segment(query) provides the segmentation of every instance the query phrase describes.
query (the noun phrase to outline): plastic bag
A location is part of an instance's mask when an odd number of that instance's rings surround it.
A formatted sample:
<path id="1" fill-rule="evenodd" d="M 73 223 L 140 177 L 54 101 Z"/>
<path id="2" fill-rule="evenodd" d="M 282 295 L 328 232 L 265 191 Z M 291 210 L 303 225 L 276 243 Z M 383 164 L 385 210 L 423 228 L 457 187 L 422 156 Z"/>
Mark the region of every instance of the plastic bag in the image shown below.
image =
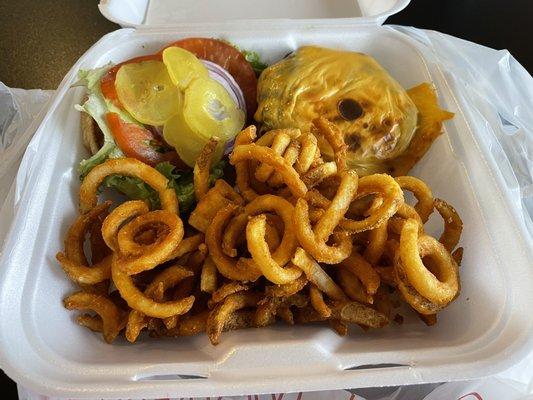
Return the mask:
<path id="1" fill-rule="evenodd" d="M 37 126 L 34 121 L 39 120 L 38 116 L 52 95 L 53 91 L 36 89 L 32 90 L 14 89 L 9 88 L 0 81 L 0 158 L 1 162 L 0 167 L 0 209 L 4 199 L 5 199 L 18 170 L 21 159 L 32 136 Z"/>
<path id="2" fill-rule="evenodd" d="M 427 58 L 434 61 L 445 74 L 447 80 L 455 83 L 455 91 L 460 93 L 466 103 L 470 121 L 480 135 L 484 146 L 488 146 L 496 168 L 502 175 L 505 184 L 513 193 L 512 201 L 515 210 L 520 216 L 529 234 L 533 237 L 533 78 L 507 50 L 496 50 L 438 32 L 422 30 L 411 27 L 395 26 L 391 28 L 399 31 L 416 40 Z"/>

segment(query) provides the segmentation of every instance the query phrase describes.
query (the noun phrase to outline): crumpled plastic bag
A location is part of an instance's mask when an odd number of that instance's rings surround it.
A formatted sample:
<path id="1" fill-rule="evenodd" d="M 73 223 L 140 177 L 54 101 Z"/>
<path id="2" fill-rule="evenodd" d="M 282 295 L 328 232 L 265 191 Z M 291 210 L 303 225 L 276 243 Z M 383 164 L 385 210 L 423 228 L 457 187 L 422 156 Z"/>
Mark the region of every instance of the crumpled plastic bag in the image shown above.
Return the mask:
<path id="1" fill-rule="evenodd" d="M 413 38 L 430 61 L 436 63 L 449 79 L 454 80 L 461 95 L 468 101 L 470 112 L 468 117 L 477 128 L 483 128 L 483 139 L 490 148 L 498 169 L 513 196 L 511 200 L 524 226 L 533 236 L 533 79 L 521 65 L 505 50 L 498 51 L 444 34 L 407 27 L 390 26 L 386 29 L 395 29 Z M 496 376 L 470 381 L 391 387 L 284 394 L 252 395 L 209 398 L 220 400 L 314 400 L 320 399 L 347 400 L 520 400 L 533 399 L 533 351 L 521 362 Z M 39 106 L 45 103 L 50 93 L 39 91 L 20 92 L 16 89 L 9 89 L 0 84 L 0 187 L 0 205 L 8 189 L 3 182 L 11 182 L 23 151 L 37 127 L 35 122 L 25 132 L 23 127 L 28 126 L 32 115 L 36 115 Z M 19 387 L 20 400 L 51 399 Z M 7 224 L 5 206 L 0 215 L 0 248 L 2 241 L 2 230 Z M 17 102 L 18 107 L 13 107 L 1 97 L 8 91 Z M 15 184 L 23 185 L 26 171 L 22 171 Z M 174 399 L 181 399 L 178 392 Z"/>
<path id="2" fill-rule="evenodd" d="M 46 104 L 54 91 L 37 89 L 29 90 L 9 88 L 0 81 L 0 158 L 1 162 L 0 167 L 0 209 L 5 198 L 17 173 L 21 159 L 31 138 L 37 127 L 35 123 L 39 114 L 43 112 Z"/>

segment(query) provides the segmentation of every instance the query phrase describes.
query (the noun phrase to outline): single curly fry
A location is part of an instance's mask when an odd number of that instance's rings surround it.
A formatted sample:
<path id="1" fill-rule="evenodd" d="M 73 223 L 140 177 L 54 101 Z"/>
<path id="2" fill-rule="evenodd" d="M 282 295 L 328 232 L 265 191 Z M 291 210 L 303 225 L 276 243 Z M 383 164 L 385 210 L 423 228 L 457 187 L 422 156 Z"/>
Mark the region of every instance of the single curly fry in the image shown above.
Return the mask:
<path id="1" fill-rule="evenodd" d="M 159 318 L 164 318 L 176 315 L 181 315 L 190 310 L 195 300 L 195 296 L 189 296 L 183 299 L 159 303 L 148 297 L 137 288 L 133 282 L 131 276 L 127 275 L 121 268 L 115 255 L 113 256 L 112 275 L 113 282 L 119 291 L 121 296 L 128 304 L 131 308 L 139 311 L 148 316 Z M 190 271 L 183 269 L 181 276 L 182 279 L 192 275 Z"/>
<path id="2" fill-rule="evenodd" d="M 179 215 L 179 207 L 176 192 L 168 186 L 168 179 L 154 168 L 136 159 L 130 158 L 122 158 L 118 159 L 110 159 L 94 167 L 85 177 L 81 185 L 79 195 L 79 203 L 80 213 L 84 214 L 97 205 L 97 201 L 98 189 L 106 177 L 115 174 L 139 178 L 159 193 L 160 200 L 162 209 Z"/>
<path id="3" fill-rule="evenodd" d="M 230 204 L 218 212 L 207 229 L 206 234 L 206 242 L 211 256 L 217 267 L 218 272 L 225 277 L 232 280 L 241 281 L 254 281 L 258 279 L 261 274 L 253 265 L 245 264 L 238 264 L 236 260 L 226 255 L 222 249 L 222 237 L 224 228 L 238 210 L 238 206 Z"/>
<path id="4" fill-rule="evenodd" d="M 359 184 L 357 193 L 354 199 L 358 199 L 374 194 L 382 198 L 381 204 L 367 217 L 360 221 L 346 219 L 341 222 L 341 227 L 350 232 L 355 233 L 373 229 L 377 227 L 386 221 L 395 214 L 398 208 L 404 201 L 402 190 L 396 181 L 388 175 L 384 174 L 375 174 L 362 177 L 359 180 Z"/>
<path id="5" fill-rule="evenodd" d="M 284 182 L 289 188 L 292 194 L 297 197 L 303 197 L 307 191 L 307 188 L 305 184 L 300 178 L 297 172 L 283 158 L 283 157 L 275 153 L 272 149 L 254 144 L 236 146 L 230 156 L 230 162 L 233 166 L 242 161 L 249 160 L 256 160 L 260 162 L 271 166 L 282 175 Z"/>
<path id="6" fill-rule="evenodd" d="M 449 252 L 453 251 L 458 243 L 459 242 L 463 227 L 462 221 L 455 209 L 443 200 L 439 199 L 435 199 L 433 204 L 443 219 L 444 221 L 444 230 L 439 240 Z"/>
<path id="7" fill-rule="evenodd" d="M 197 202 L 201 200 L 209 190 L 209 175 L 213 156 L 219 142 L 219 139 L 215 137 L 211 137 L 202 150 L 196 160 L 193 172 L 193 181 L 195 196 Z"/>
<path id="8" fill-rule="evenodd" d="M 217 345 L 219 342 L 220 337 L 225 325 L 229 319 L 231 314 L 241 309 L 251 307 L 255 307 L 261 298 L 262 294 L 244 291 L 243 291 L 241 292 L 235 293 L 225 298 L 223 302 L 218 304 L 210 313 L 207 320 L 206 328 L 207 334 L 212 344 Z"/>
<path id="9" fill-rule="evenodd" d="M 457 265 L 450 254 L 443 245 L 433 238 L 425 235 L 419 237 L 417 224 L 415 220 L 409 219 L 404 225 L 400 238 L 400 245 L 398 249 L 398 255 L 395 267 L 403 270 L 408 281 L 419 294 L 435 304 L 441 305 L 445 305 L 455 298 L 459 290 L 458 271 Z M 438 277 L 433 273 L 427 269 L 422 260 L 425 257 L 430 257 L 437 270 Z"/>
<path id="10" fill-rule="evenodd" d="M 120 331 L 124 326 L 124 319 L 121 311 L 110 299 L 105 296 L 83 292 L 77 292 L 64 299 L 63 304 L 69 310 L 75 309 L 78 310 L 88 310 L 96 312 L 100 316 L 103 325 L 102 328 L 104 338 L 107 343 L 111 343 L 118 335 Z"/>
<path id="11" fill-rule="evenodd" d="M 421 180 L 412 176 L 401 176 L 394 178 L 403 190 L 407 190 L 413 193 L 417 201 L 414 207 L 416 211 L 419 215 L 423 224 L 426 223 L 433 210 L 433 196 L 430 188 Z"/>
<path id="12" fill-rule="evenodd" d="M 296 267 L 284 267 L 276 262 L 272 255 L 265 239 L 266 227 L 266 218 L 264 214 L 252 218 L 247 225 L 246 231 L 247 245 L 255 264 L 267 279 L 276 284 L 286 284 L 291 282 L 298 278 L 303 272 Z M 293 246 L 296 247 L 296 242 Z"/>
<path id="13" fill-rule="evenodd" d="M 329 318 L 331 314 L 331 310 L 327 304 L 324 301 L 321 291 L 313 284 L 309 288 L 309 295 L 311 304 L 316 311 L 323 317 Z"/>

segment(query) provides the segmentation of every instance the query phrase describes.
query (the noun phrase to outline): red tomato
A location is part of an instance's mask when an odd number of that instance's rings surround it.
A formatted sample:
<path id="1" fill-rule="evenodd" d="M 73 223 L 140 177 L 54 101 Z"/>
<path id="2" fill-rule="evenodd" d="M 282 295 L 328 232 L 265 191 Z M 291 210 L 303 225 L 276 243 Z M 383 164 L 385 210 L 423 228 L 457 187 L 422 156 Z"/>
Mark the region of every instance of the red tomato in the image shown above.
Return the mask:
<path id="1" fill-rule="evenodd" d="M 136 124 L 124 122 L 117 113 L 107 113 L 106 116 L 107 123 L 111 131 L 117 145 L 127 157 L 135 158 L 149 165 L 154 166 L 162 162 L 168 161 L 172 164 L 181 169 L 188 169 L 189 167 L 184 164 L 179 157 L 177 153 L 173 150 L 162 153 L 157 151 L 153 146 L 162 146 L 164 143 L 158 136 L 149 130 Z"/>
<path id="2" fill-rule="evenodd" d="M 213 62 L 219 65 L 228 71 L 233 77 L 243 92 L 245 99 L 247 110 L 248 118 L 252 119 L 257 107 L 257 79 L 253 68 L 241 52 L 231 45 L 219 40 L 207 38 L 188 38 L 173 43 L 166 47 L 174 46 L 183 48 L 194 54 L 199 58 Z"/>
<path id="3" fill-rule="evenodd" d="M 162 59 L 160 54 L 156 54 L 154 55 L 150 55 L 137 57 L 123 62 L 118 64 L 113 67 L 101 78 L 100 85 L 102 93 L 105 98 L 109 100 L 116 106 L 124 110 L 124 108 L 119 99 L 116 91 L 115 84 L 116 75 L 120 67 L 125 64 L 153 60 L 160 60 Z"/>

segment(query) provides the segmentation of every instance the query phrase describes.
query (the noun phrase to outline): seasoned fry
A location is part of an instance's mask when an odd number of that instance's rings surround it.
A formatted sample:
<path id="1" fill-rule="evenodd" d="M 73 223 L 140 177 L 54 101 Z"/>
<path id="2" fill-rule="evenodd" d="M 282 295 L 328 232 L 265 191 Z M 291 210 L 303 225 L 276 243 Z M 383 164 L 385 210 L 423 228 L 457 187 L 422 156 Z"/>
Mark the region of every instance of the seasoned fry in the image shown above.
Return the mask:
<path id="1" fill-rule="evenodd" d="M 219 342 L 220 337 L 225 325 L 231 314 L 238 310 L 249 307 L 255 307 L 262 296 L 257 293 L 243 291 L 245 292 L 241 292 L 235 293 L 225 298 L 223 302 L 217 305 L 210 313 L 207 320 L 206 328 L 207 334 L 212 344 L 217 345 Z"/>
<path id="2" fill-rule="evenodd" d="M 447 250 L 437 241 L 433 238 L 428 236 L 418 236 L 418 229 L 417 224 L 414 220 L 410 219 L 404 224 L 400 239 L 400 245 L 398 249 L 399 257 L 397 257 L 397 264 L 401 265 L 401 269 L 405 272 L 406 277 L 415 290 L 428 300 L 437 304 L 447 304 L 455 297 L 459 289 L 458 276 L 458 269 L 457 265 Z M 422 258 L 429 255 L 435 263 L 438 270 L 438 278 L 423 265 Z"/>
<path id="3" fill-rule="evenodd" d="M 218 179 L 215 183 L 214 187 L 207 192 L 199 202 L 191 214 L 188 221 L 191 226 L 203 233 L 205 233 L 212 220 L 217 212 L 229 204 L 243 205 L 243 201 L 242 197 L 234 191 L 232 187 L 223 180 Z"/>
<path id="4" fill-rule="evenodd" d="M 343 135 L 339 128 L 334 124 L 328 121 L 325 117 L 320 117 L 313 121 L 314 125 L 318 128 L 319 133 L 323 135 L 326 139 L 333 151 L 335 162 L 339 171 L 342 171 L 346 169 L 346 162 L 347 146 L 344 141 Z"/>
<path id="5" fill-rule="evenodd" d="M 271 253 L 265 238 L 266 229 L 266 216 L 263 214 L 254 217 L 248 222 L 246 230 L 246 236 L 249 250 L 255 264 L 266 278 L 276 284 L 286 284 L 291 282 L 298 278 L 303 273 L 300 269 L 294 266 L 283 267 L 282 265 L 278 264 Z M 296 241 L 293 246 L 296 247 Z"/>
<path id="6" fill-rule="evenodd" d="M 309 288 L 310 302 L 313 307 L 320 315 L 324 317 L 329 318 L 331 314 L 331 310 L 327 304 L 324 301 L 322 294 L 318 288 L 313 284 Z"/>
<path id="7" fill-rule="evenodd" d="M 311 167 L 315 158 L 315 154 L 317 154 L 318 146 L 317 140 L 315 136 L 311 133 L 307 133 L 302 135 L 300 139 L 301 145 L 301 149 L 296 162 L 295 167 L 296 171 L 300 174 L 306 173 Z"/>
<path id="8" fill-rule="evenodd" d="M 200 290 L 204 292 L 210 293 L 212 294 L 217 288 L 218 280 L 217 275 L 217 271 L 216 266 L 210 256 L 207 256 L 202 267 L 200 282 Z"/>
<path id="9" fill-rule="evenodd" d="M 127 302 L 131 308 L 139 311 L 148 316 L 159 318 L 164 318 L 176 315 L 182 315 L 191 309 L 195 299 L 194 295 L 186 298 L 175 301 L 163 302 L 162 303 L 156 302 L 141 292 L 134 284 L 130 276 L 123 272 L 116 260 L 116 256 L 113 256 L 112 277 L 114 283 L 121 295 Z M 180 273 L 181 280 L 193 274 L 190 271 L 183 269 Z"/>
<path id="10" fill-rule="evenodd" d="M 431 190 L 423 181 L 412 176 L 400 176 L 395 178 L 398 183 L 403 190 L 407 190 L 412 192 L 417 200 L 417 203 L 414 207 L 421 219 L 422 223 L 426 223 L 433 210 L 433 198 Z"/>
<path id="11" fill-rule="evenodd" d="M 230 163 L 233 165 L 241 161 L 255 159 L 260 162 L 267 164 L 273 167 L 282 175 L 284 182 L 289 188 L 292 194 L 297 197 L 301 197 L 305 195 L 307 188 L 304 182 L 300 178 L 297 172 L 283 158 L 283 157 L 277 154 L 270 148 L 258 146 L 254 144 L 236 146 L 230 157 Z"/>
<path id="12" fill-rule="evenodd" d="M 102 330 L 105 341 L 111 343 L 118 335 L 124 324 L 124 319 L 121 311 L 110 299 L 104 296 L 100 295 L 82 292 L 77 292 L 64 299 L 63 304 L 69 310 L 75 309 L 78 310 L 88 310 L 96 312 L 100 317 L 102 321 Z"/>
<path id="13" fill-rule="evenodd" d="M 337 272 L 338 280 L 340 285 L 342 289 L 350 299 L 363 303 L 368 304 L 373 304 L 373 297 L 366 292 L 365 289 L 356 275 L 349 270 L 344 268 L 340 268 Z"/>
<path id="14" fill-rule="evenodd" d="M 354 250 L 351 255 L 340 263 L 339 266 L 348 270 L 358 278 L 365 288 L 367 293 L 371 295 L 375 294 L 380 285 L 380 276 L 368 262 L 359 254 Z"/>
<path id="15" fill-rule="evenodd" d="M 213 156 L 219 142 L 219 138 L 212 137 L 206 144 L 200 153 L 196 161 L 193 171 L 193 181 L 195 196 L 197 202 L 201 200 L 209 190 L 209 174 Z"/>
<path id="16" fill-rule="evenodd" d="M 273 285 L 265 287 L 265 292 L 268 296 L 277 297 L 288 297 L 292 295 L 297 293 L 305 287 L 308 281 L 304 273 L 298 278 L 289 283 L 281 285 Z"/>
<path id="17" fill-rule="evenodd" d="M 176 194 L 174 190 L 168 186 L 168 179 L 155 169 L 144 163 L 136 159 L 130 158 L 122 158 L 120 159 L 111 159 L 94 167 L 87 175 L 84 179 L 80 188 L 79 199 L 79 203 L 80 213 L 84 214 L 97 205 L 97 199 L 98 189 L 107 176 L 115 174 L 134 177 L 141 179 L 159 193 L 161 205 L 162 209 L 175 214 L 179 214 L 178 202 Z"/>
<path id="18" fill-rule="evenodd" d="M 240 282 L 233 281 L 222 286 L 212 294 L 211 298 L 211 302 L 214 304 L 218 303 L 222 301 L 227 297 L 235 293 L 248 290 L 249 286 Z"/>
<path id="19" fill-rule="evenodd" d="M 250 186 L 250 175 L 249 160 L 243 160 L 234 164 L 236 173 L 236 183 L 240 193 L 247 202 L 251 201 L 258 196 L 257 192 Z M 251 144 L 256 138 L 256 128 L 254 125 L 250 125 L 238 134 L 235 140 L 235 145 L 236 147 L 247 144 Z"/>
<path id="20" fill-rule="evenodd" d="M 433 204 L 443 219 L 444 221 L 444 230 L 439 240 L 449 252 L 453 251 L 458 243 L 462 232 L 463 224 L 461 219 L 455 209 L 443 200 L 439 199 L 435 199 Z"/>
<path id="21" fill-rule="evenodd" d="M 206 233 L 206 242 L 211 256 L 220 274 L 229 279 L 239 281 L 254 281 L 259 278 L 260 272 L 254 266 L 247 263 L 238 264 L 236 260 L 226 255 L 222 249 L 222 233 L 225 226 L 238 210 L 238 207 L 232 204 L 230 204 L 218 212 L 212 222 L 209 226 Z"/>
<path id="22" fill-rule="evenodd" d="M 382 256 L 385 250 L 385 245 L 388 238 L 387 230 L 389 221 L 385 221 L 385 222 L 376 228 L 372 229 L 369 233 L 368 240 L 368 244 L 366 248 L 364 253 L 364 257 L 370 264 L 374 265 L 378 263 Z"/>
<path id="23" fill-rule="evenodd" d="M 282 156 L 289 145 L 291 140 L 290 136 L 281 131 L 274 137 L 271 148 L 276 155 Z M 272 175 L 274 171 L 273 167 L 267 164 L 261 163 L 257 168 L 255 172 L 255 177 L 258 181 L 262 182 L 266 182 Z"/>
<path id="24" fill-rule="evenodd" d="M 183 224 L 181 220 L 177 215 L 164 210 L 157 210 L 138 216 L 120 229 L 117 236 L 118 254 L 115 258 L 117 267 L 130 275 L 151 269 L 164 262 L 174 258 L 175 252 L 183 238 L 184 232 Z M 164 225 L 166 234 L 163 239 L 159 239 L 153 244 L 146 246 L 139 245 L 135 241 L 136 233 L 142 230 L 144 226 L 153 226 L 154 223 Z"/>
<path id="25" fill-rule="evenodd" d="M 396 212 L 399 205 L 403 203 L 403 193 L 400 187 L 392 177 L 384 174 L 376 174 L 363 177 L 359 179 L 359 184 L 356 199 L 365 197 L 372 194 L 380 196 L 383 200 L 380 206 L 375 210 L 366 218 L 360 221 L 346 220 L 341 223 L 342 228 L 353 233 L 374 229 L 383 223 L 392 216 Z"/>

